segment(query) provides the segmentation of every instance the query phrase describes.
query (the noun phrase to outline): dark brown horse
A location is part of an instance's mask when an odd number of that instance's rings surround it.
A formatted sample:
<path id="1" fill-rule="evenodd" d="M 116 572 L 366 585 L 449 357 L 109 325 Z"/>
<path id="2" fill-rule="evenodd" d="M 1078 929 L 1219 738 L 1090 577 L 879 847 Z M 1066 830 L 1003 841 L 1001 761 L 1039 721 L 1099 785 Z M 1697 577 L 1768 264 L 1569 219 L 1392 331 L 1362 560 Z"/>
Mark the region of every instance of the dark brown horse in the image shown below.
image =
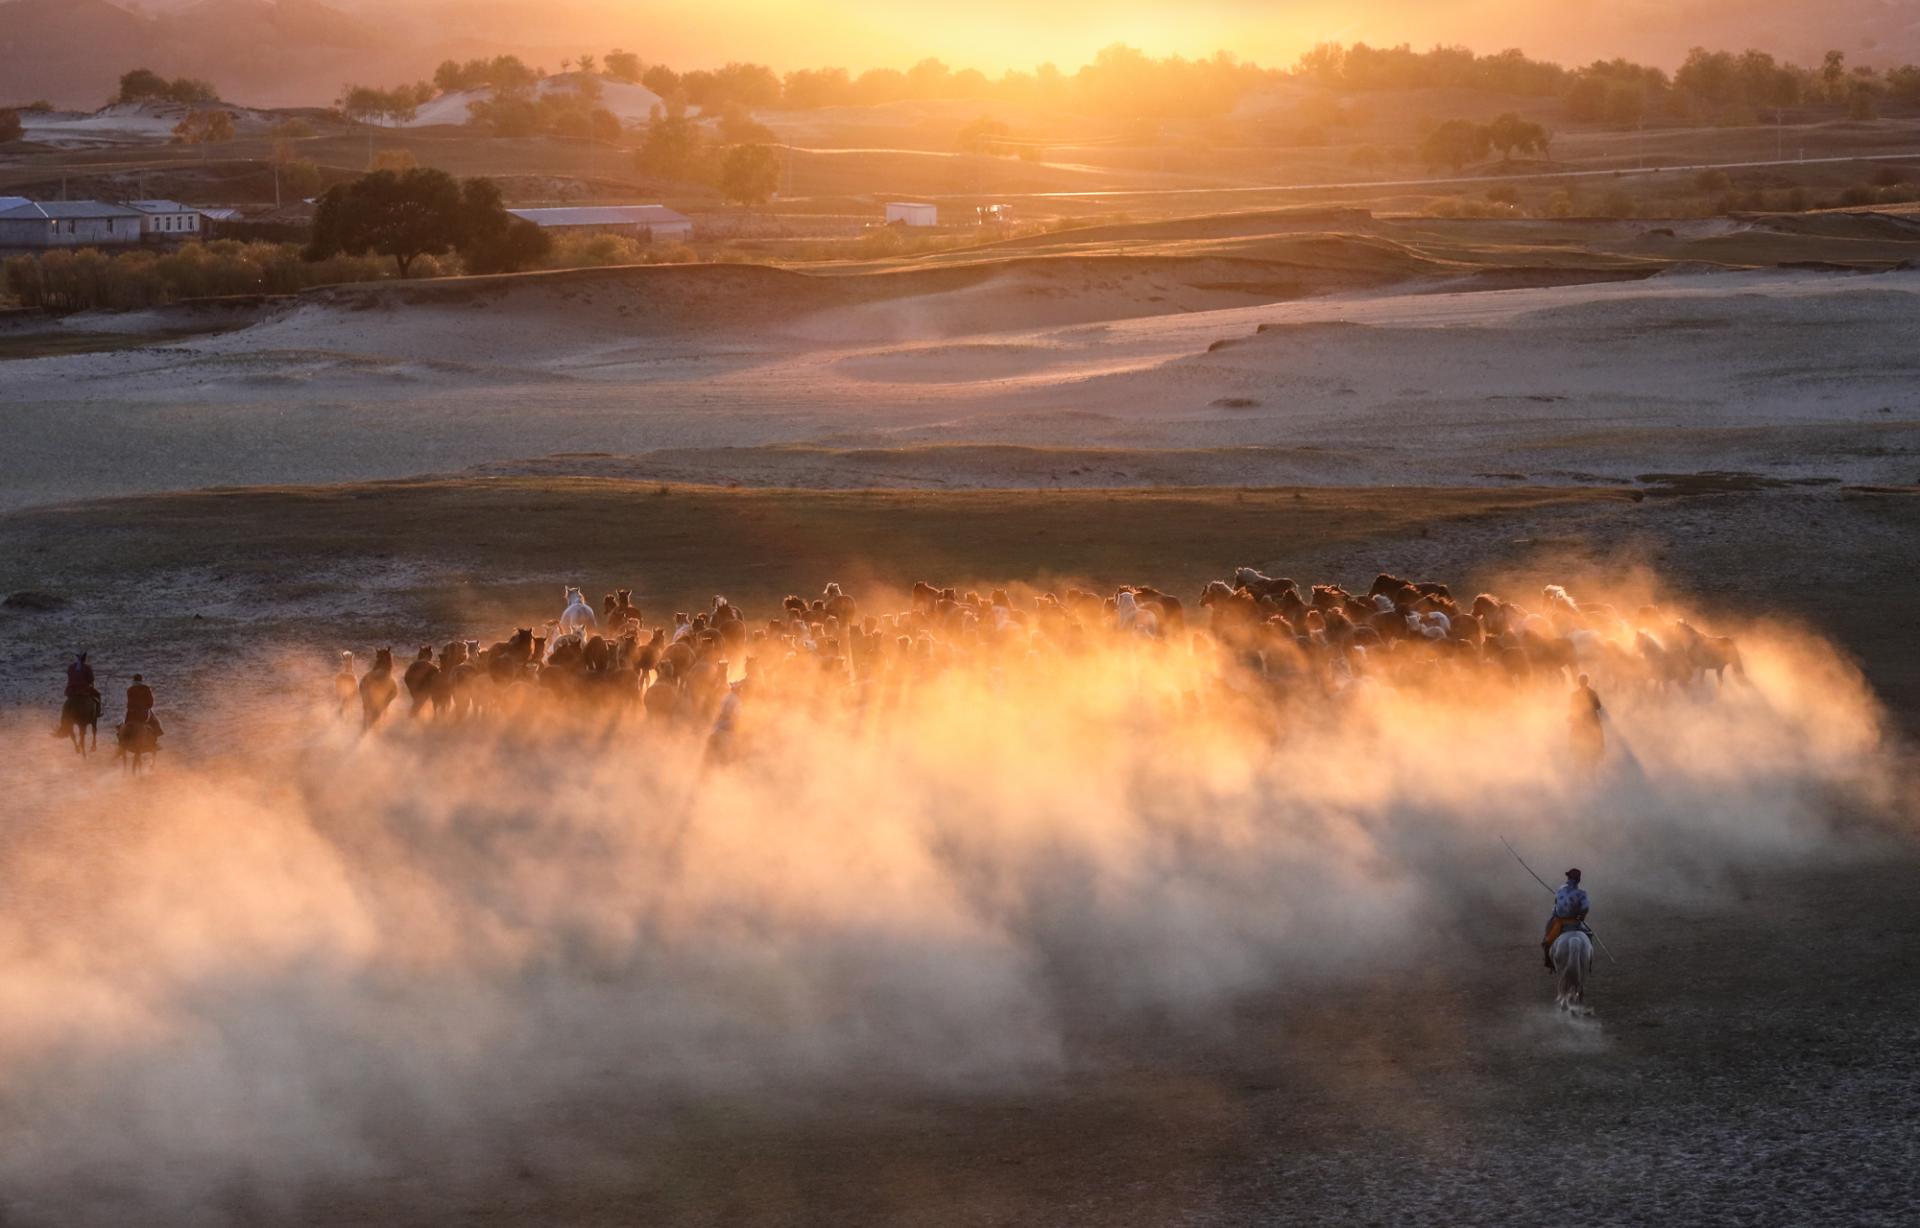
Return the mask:
<path id="1" fill-rule="evenodd" d="M 369 729 L 376 724 L 397 696 L 398 687 L 393 678 L 392 649 L 383 648 L 377 651 L 375 665 L 360 679 L 359 686 L 363 718 L 363 729 Z"/>
<path id="2" fill-rule="evenodd" d="M 151 772 L 156 763 L 160 730 L 156 723 L 149 720 L 132 722 L 121 726 L 118 732 L 118 753 L 128 775 L 139 775 L 142 757 L 146 760 L 147 771 Z"/>
<path id="3" fill-rule="evenodd" d="M 97 727 L 103 708 L 102 698 L 97 691 L 90 690 L 82 694 L 68 696 L 63 705 L 60 730 L 69 733 L 76 752 L 84 756 L 97 749 Z"/>

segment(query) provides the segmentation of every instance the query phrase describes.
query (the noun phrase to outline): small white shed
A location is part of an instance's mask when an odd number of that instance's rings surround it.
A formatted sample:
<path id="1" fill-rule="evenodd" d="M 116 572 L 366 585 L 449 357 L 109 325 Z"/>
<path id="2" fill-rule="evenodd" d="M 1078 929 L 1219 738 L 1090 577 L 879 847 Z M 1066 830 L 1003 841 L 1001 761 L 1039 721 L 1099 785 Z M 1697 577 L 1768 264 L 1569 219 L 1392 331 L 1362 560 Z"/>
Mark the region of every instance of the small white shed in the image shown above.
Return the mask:
<path id="1" fill-rule="evenodd" d="M 201 229 L 201 216 L 198 210 L 172 200 L 135 200 L 127 204 L 142 215 L 142 235 L 149 240 L 181 239 L 198 235 Z"/>
<path id="2" fill-rule="evenodd" d="M 899 202 L 887 202 L 884 207 L 886 224 L 898 223 L 912 227 L 933 227 L 938 225 L 937 207 L 929 203 Z"/>

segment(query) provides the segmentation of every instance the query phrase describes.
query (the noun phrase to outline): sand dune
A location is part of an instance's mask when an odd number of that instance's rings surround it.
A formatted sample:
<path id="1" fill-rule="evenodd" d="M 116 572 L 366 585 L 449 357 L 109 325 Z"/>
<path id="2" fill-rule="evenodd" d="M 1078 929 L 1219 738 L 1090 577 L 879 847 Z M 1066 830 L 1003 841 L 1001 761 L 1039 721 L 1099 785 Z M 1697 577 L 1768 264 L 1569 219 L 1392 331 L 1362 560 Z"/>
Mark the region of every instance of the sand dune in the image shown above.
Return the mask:
<path id="1" fill-rule="evenodd" d="M 1150 464 L 1092 465 L 1116 482 L 1457 482 L 1496 472 L 1547 481 L 1631 480 L 1640 473 L 1738 469 L 1789 479 L 1901 484 L 1915 481 L 1920 409 L 1913 401 L 1920 275 L 1767 270 L 1643 278 L 1640 268 L 1473 264 L 1417 259 L 1465 275 L 1404 278 L 1378 242 L 1331 248 L 1309 233 L 1319 264 L 1146 251 L 915 263 L 883 271 L 796 271 L 754 266 L 670 266 L 335 288 L 250 306 L 252 326 L 157 347 L 13 361 L 1 400 L 21 442 L 0 458 L 0 500 L 14 506 L 76 495 L 224 483 L 336 480 L 450 471 L 563 453 L 650 457 L 645 471 L 702 480 L 841 486 L 877 481 L 967 485 L 999 483 L 1070 484 L 1090 465 L 991 449 L 1170 451 Z M 879 451 L 932 444 L 982 448 L 878 460 Z M 1486 276 L 1528 284 L 1482 291 Z M 1721 229 L 1689 242 L 1739 237 Z"/>

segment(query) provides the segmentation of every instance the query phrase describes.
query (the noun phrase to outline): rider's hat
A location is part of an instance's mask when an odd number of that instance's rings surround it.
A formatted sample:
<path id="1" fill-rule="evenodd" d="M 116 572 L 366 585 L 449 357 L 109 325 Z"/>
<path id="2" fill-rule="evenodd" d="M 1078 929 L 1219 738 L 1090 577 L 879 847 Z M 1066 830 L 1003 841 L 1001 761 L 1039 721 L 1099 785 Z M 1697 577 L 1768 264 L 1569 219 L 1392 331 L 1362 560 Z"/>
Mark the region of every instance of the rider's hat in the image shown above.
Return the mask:
<path id="1" fill-rule="evenodd" d="M 1581 878 L 1581 871 L 1576 868 L 1572 868 L 1566 871 L 1566 877 L 1570 880 L 1578 882 Z"/>

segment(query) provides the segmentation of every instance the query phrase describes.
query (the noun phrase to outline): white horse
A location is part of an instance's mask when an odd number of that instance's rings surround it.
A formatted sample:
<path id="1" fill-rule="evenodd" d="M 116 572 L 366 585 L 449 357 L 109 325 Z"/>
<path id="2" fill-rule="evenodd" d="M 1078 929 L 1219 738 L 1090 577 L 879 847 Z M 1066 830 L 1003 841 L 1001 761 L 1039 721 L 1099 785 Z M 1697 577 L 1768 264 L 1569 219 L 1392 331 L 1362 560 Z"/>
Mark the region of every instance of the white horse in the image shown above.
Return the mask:
<path id="1" fill-rule="evenodd" d="M 559 627 L 565 632 L 576 632 L 584 628 L 597 628 L 597 617 L 591 605 L 587 603 L 580 589 L 568 586 L 565 590 L 567 605 L 559 620 Z"/>
<path id="2" fill-rule="evenodd" d="M 1559 936 L 1549 950 L 1553 965 L 1557 1008 L 1578 1015 L 1590 1013 L 1584 1002 L 1584 987 L 1592 964 L 1593 944 L 1588 935 L 1578 930 L 1571 930 Z"/>

